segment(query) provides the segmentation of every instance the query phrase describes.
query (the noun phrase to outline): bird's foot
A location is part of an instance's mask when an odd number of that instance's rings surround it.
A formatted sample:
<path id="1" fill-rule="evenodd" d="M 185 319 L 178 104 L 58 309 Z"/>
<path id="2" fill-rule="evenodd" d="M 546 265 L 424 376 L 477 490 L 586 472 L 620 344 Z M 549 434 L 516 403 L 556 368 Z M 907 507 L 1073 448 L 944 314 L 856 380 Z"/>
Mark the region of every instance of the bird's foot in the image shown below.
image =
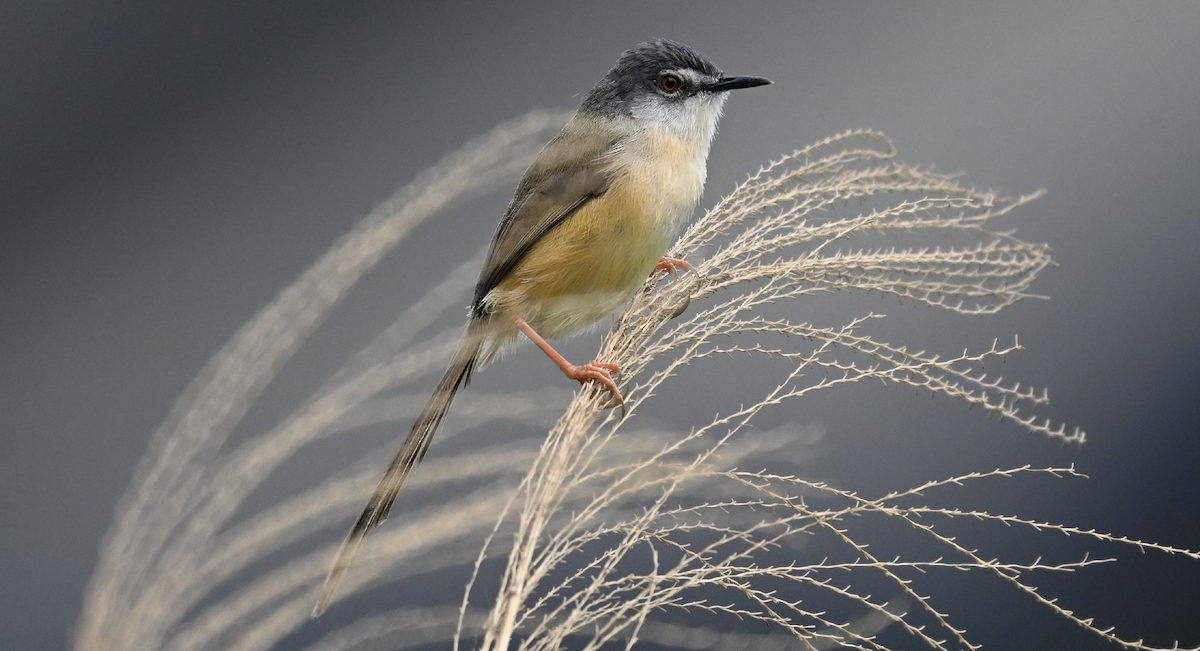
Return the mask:
<path id="1" fill-rule="evenodd" d="M 568 378 L 584 383 L 591 381 L 597 382 L 609 393 L 611 406 L 621 406 L 623 420 L 626 410 L 624 401 L 613 377 L 620 378 L 620 371 L 619 366 L 613 363 L 594 361 L 581 366 L 571 365 L 563 370 Z"/>
<path id="2" fill-rule="evenodd" d="M 685 260 L 671 257 L 664 255 L 654 268 L 653 272 L 664 271 L 678 278 L 679 269 L 688 272 L 693 270 L 692 266 Z"/>
<path id="3" fill-rule="evenodd" d="M 609 392 L 612 406 L 620 406 L 622 410 L 622 420 L 625 416 L 626 410 L 625 405 L 613 376 L 620 378 L 620 370 L 618 365 L 613 363 L 595 361 L 581 366 L 571 364 L 560 354 L 520 316 L 515 314 L 510 314 L 515 325 L 556 364 L 568 378 L 584 383 L 588 381 L 596 381 Z"/>

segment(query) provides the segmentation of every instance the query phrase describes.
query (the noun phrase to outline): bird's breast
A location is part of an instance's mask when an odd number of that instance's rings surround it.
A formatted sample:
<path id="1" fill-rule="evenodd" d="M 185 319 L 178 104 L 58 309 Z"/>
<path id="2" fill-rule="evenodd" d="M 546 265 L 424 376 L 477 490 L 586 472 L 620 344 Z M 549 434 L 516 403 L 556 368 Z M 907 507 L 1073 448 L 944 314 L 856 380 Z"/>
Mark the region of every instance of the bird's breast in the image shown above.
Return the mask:
<path id="1" fill-rule="evenodd" d="M 646 130 L 640 138 L 634 139 L 615 154 L 612 166 L 615 178 L 614 185 L 619 185 L 630 200 L 643 204 L 635 211 L 641 218 L 657 222 L 668 232 L 668 239 L 672 239 L 701 196 L 706 178 L 707 141 L 700 139 L 682 138 L 668 130 Z"/>
<path id="2" fill-rule="evenodd" d="M 697 148 L 672 134 L 655 132 L 616 151 L 608 163 L 613 179 L 606 192 L 588 201 L 576 212 L 546 233 L 527 253 L 490 295 L 495 306 L 517 312 L 541 335 L 552 338 L 572 333 L 596 322 L 628 299 L 652 272 L 701 196 L 705 178 L 705 151 L 697 152 Z"/>

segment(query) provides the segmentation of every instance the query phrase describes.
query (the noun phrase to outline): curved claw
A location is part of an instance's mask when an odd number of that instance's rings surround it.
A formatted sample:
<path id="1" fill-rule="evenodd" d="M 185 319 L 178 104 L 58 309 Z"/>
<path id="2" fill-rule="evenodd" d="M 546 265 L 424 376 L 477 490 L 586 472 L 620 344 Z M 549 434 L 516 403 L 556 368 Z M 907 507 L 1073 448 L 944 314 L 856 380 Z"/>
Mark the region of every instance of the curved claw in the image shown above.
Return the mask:
<path id="1" fill-rule="evenodd" d="M 622 378 L 620 368 L 616 363 L 603 362 L 594 360 L 588 366 L 599 367 L 605 370 L 618 381 Z"/>
<path id="2" fill-rule="evenodd" d="M 618 365 L 606 362 L 595 361 L 581 366 L 572 366 L 564 371 L 568 378 L 584 383 L 590 380 L 598 382 L 609 392 L 613 406 L 620 406 L 622 411 L 621 419 L 625 418 L 626 410 L 624 401 L 616 384 L 613 379 L 613 375 L 620 378 L 620 370 Z"/>
<path id="3" fill-rule="evenodd" d="M 664 255 L 654 268 L 653 272 L 665 271 L 675 277 L 678 277 L 678 270 L 681 269 L 687 273 L 693 270 L 692 266 L 684 260 Z"/>

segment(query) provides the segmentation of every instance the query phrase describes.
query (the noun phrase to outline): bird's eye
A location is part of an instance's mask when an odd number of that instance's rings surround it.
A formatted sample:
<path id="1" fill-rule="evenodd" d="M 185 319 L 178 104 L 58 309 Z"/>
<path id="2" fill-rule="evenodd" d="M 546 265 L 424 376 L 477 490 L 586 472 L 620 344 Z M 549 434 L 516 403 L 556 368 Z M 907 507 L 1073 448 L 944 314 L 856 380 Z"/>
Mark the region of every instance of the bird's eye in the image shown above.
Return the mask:
<path id="1" fill-rule="evenodd" d="M 658 80 L 658 88 L 667 94 L 676 94 L 683 88 L 683 81 L 681 77 L 673 73 L 662 73 Z"/>

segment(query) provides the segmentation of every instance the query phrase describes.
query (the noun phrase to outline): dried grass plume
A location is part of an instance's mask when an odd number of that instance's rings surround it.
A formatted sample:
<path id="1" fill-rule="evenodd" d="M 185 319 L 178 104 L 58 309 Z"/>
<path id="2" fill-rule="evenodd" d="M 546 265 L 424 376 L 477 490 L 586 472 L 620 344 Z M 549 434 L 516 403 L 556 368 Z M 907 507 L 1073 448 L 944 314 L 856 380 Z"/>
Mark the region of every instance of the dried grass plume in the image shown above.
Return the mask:
<path id="1" fill-rule="evenodd" d="M 787 318 L 807 298 L 848 292 L 875 293 L 962 314 L 988 315 L 1030 296 L 1037 275 L 1052 264 L 1047 245 L 1027 243 L 991 223 L 1035 200 L 1037 193 L 1009 200 L 961 186 L 954 178 L 902 164 L 888 138 L 872 130 L 848 132 L 801 149 L 760 170 L 691 224 L 669 254 L 690 261 L 695 273 L 652 279 L 616 317 L 596 357 L 620 364 L 629 417 L 619 422 L 595 390 L 522 387 L 500 394 L 473 393 L 459 400 L 441 438 L 399 499 L 406 506 L 369 539 L 326 618 L 312 623 L 308 615 L 343 526 L 373 485 L 391 443 L 280 502 L 247 513 L 250 494 L 309 446 L 409 420 L 455 340 L 427 329 L 461 305 L 479 262 L 466 260 L 269 431 L 230 438 L 265 387 L 349 290 L 420 222 L 456 200 L 511 182 L 568 115 L 536 112 L 470 143 L 367 217 L 238 333 L 193 382 L 156 434 L 106 537 L 75 636 L 76 649 L 401 649 L 428 645 L 486 650 L 632 648 L 640 641 L 681 649 L 975 648 L 950 603 L 940 603 L 927 588 L 951 572 L 1001 584 L 1119 649 L 1164 649 L 1093 621 L 1039 590 L 1039 577 L 1087 570 L 1127 550 L 1200 560 L 1195 551 L 1006 514 L 955 507 L 954 490 L 964 484 L 1043 477 L 1081 478 L 1075 468 L 1016 468 L 959 474 L 875 497 L 805 478 L 797 469 L 817 432 L 801 424 L 748 432 L 757 415 L 832 388 L 874 381 L 947 397 L 1027 431 L 1071 445 L 1084 442 L 1084 432 L 1034 416 L 1047 394 L 984 373 L 984 363 L 1019 351 L 1016 341 L 943 356 L 887 341 L 884 316 L 867 311 L 834 326 Z M 681 411 L 669 420 L 639 418 L 684 375 L 684 366 L 714 365 L 730 357 L 779 373 L 777 382 L 725 414 Z M 1041 546 L 1068 535 L 1097 551 L 1082 557 L 1022 559 L 979 551 L 957 533 L 994 527 L 1019 531 Z M 440 453 L 446 442 L 503 422 L 548 434 L 523 441 L 467 446 L 456 454 Z M 398 602 L 385 584 L 420 585 L 431 576 L 463 578 L 461 597 L 433 602 L 408 591 Z M 898 537 L 916 543 L 890 549 Z"/>

